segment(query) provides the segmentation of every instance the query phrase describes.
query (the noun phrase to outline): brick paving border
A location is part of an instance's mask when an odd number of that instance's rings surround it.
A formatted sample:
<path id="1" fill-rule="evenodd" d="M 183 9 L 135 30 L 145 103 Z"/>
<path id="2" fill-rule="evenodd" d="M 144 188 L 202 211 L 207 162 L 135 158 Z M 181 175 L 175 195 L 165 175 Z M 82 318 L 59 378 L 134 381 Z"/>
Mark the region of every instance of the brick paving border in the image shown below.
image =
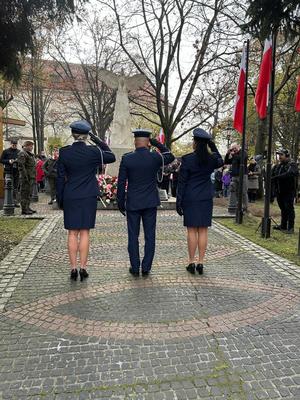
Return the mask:
<path id="1" fill-rule="evenodd" d="M 208 278 L 202 277 L 197 280 L 182 276 L 183 277 L 154 277 L 128 282 L 124 281 L 91 286 L 86 288 L 41 299 L 13 309 L 5 313 L 5 316 L 50 331 L 58 331 L 67 334 L 91 337 L 108 338 L 127 340 L 133 337 L 137 339 L 162 340 L 192 337 L 217 333 L 222 333 L 271 319 L 291 310 L 294 306 L 300 302 L 300 293 L 295 290 L 281 287 L 277 285 L 268 285 L 244 281 L 219 278 Z M 190 285 L 196 289 L 203 287 L 234 289 L 245 291 L 251 291 L 270 294 L 271 298 L 247 308 L 204 318 L 194 318 L 185 320 L 149 323 L 145 322 L 116 322 L 84 319 L 70 315 L 63 315 L 52 310 L 57 306 L 91 298 L 99 295 L 117 293 L 125 290 L 150 288 L 155 287 L 185 287 Z"/>
<path id="2" fill-rule="evenodd" d="M 7 303 L 35 257 L 46 241 L 59 220 L 63 217 L 59 215 L 53 215 L 45 217 L 23 240 L 0 262 L 0 312 L 4 310 Z"/>

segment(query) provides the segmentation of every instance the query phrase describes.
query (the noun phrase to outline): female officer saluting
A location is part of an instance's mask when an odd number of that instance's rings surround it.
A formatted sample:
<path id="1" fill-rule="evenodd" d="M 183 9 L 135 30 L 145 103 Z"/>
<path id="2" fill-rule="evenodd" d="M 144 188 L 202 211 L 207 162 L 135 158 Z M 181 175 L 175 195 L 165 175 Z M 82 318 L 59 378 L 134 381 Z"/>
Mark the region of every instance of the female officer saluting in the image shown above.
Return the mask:
<path id="1" fill-rule="evenodd" d="M 95 222 L 97 206 L 97 197 L 99 194 L 99 186 L 96 178 L 97 168 L 102 168 L 102 164 L 114 163 L 115 157 L 107 145 L 94 135 L 90 133 L 91 127 L 87 121 L 82 120 L 74 122 L 70 125 L 72 131 L 72 135 L 75 141 L 72 145 L 61 148 L 57 166 L 57 201 L 59 205 L 64 211 L 64 225 L 68 232 L 68 250 L 71 267 L 71 279 L 76 280 L 78 275 L 77 266 L 77 254 L 79 250 L 80 262 L 80 268 L 79 272 L 81 280 L 88 277 L 86 269 L 87 260 L 89 249 L 89 230 L 95 227 Z M 87 146 L 86 143 L 89 133 L 96 146 Z"/>
<path id="2" fill-rule="evenodd" d="M 189 259 L 189 265 L 186 267 L 187 271 L 194 274 L 196 269 L 201 275 L 203 272 L 203 261 L 206 251 L 208 236 L 208 227 L 211 226 L 213 203 L 213 197 L 214 191 L 210 176 L 215 169 L 220 168 L 223 164 L 223 160 L 209 134 L 201 128 L 196 128 L 193 132 L 194 139 L 193 144 L 194 152 L 183 156 L 178 180 L 177 197 L 177 213 L 184 216 L 184 224 L 187 228 L 187 232 Z M 198 260 L 194 260 L 197 247 L 199 252 Z"/>

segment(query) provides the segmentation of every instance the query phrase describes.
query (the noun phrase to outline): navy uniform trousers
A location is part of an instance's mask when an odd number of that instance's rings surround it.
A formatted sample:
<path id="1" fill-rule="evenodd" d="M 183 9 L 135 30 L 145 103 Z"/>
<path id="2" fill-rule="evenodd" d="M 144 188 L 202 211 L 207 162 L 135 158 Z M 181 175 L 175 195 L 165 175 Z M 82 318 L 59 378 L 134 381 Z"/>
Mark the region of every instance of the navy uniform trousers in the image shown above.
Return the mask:
<path id="1" fill-rule="evenodd" d="M 140 225 L 141 221 L 143 225 L 145 242 L 144 253 L 144 257 L 142 261 L 142 272 L 150 271 L 155 252 L 155 239 L 156 227 L 157 207 L 138 210 L 132 211 L 127 211 L 128 243 L 128 249 L 130 260 L 131 265 L 134 271 L 138 273 L 140 265 L 139 242 Z"/>

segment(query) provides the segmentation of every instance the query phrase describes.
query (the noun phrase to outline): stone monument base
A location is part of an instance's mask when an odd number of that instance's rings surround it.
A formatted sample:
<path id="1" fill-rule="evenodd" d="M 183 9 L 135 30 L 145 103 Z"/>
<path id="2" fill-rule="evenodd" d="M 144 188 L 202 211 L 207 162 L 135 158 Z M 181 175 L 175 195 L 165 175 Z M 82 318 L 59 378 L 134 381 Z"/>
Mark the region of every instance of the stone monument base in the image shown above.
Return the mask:
<path id="1" fill-rule="evenodd" d="M 119 168 L 122 156 L 126 153 L 131 152 L 134 150 L 134 147 L 128 148 L 130 147 L 111 147 L 112 152 L 115 154 L 116 158 L 116 162 L 107 165 L 106 170 L 106 174 L 110 175 L 111 176 L 118 176 Z"/>

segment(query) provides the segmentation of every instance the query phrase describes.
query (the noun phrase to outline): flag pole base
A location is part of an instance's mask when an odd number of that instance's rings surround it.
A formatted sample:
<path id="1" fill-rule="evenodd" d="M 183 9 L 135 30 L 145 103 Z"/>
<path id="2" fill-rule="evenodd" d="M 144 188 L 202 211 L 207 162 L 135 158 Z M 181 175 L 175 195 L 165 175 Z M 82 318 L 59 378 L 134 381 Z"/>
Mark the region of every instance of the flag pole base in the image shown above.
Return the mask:
<path id="1" fill-rule="evenodd" d="M 244 214 L 242 210 L 237 210 L 236 215 L 236 223 L 238 224 L 242 224 L 243 222 L 243 216 Z"/>
<path id="2" fill-rule="evenodd" d="M 261 237 L 264 238 L 270 238 L 271 234 L 271 218 L 269 217 L 263 217 L 261 223 Z"/>

